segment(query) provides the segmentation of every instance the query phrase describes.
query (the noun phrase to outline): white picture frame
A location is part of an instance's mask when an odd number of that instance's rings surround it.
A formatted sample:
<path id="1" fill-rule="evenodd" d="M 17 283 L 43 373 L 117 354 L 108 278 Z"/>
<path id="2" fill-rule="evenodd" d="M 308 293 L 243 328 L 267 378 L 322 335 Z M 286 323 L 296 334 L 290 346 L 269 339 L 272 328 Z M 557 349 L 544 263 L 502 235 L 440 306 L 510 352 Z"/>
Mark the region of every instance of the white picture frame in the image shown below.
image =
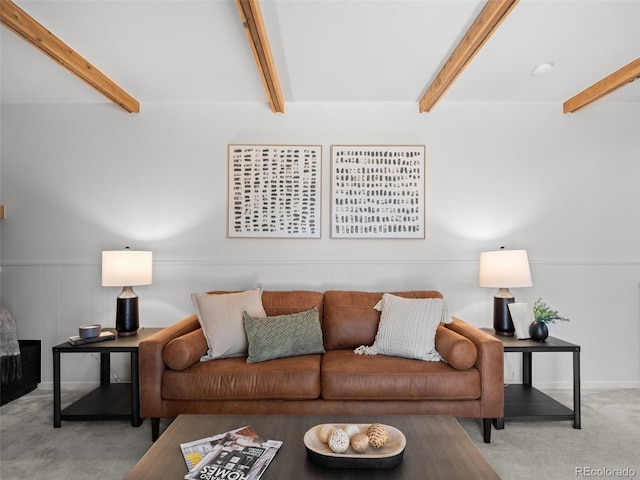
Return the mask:
<path id="1" fill-rule="evenodd" d="M 408 238 L 421 239 L 425 238 L 425 193 L 426 177 L 424 145 L 413 145 L 405 146 L 395 145 L 385 146 L 331 145 L 332 172 L 331 185 L 331 238 Z"/>
<path id="2" fill-rule="evenodd" d="M 517 303 L 512 303 L 508 304 L 509 311 L 514 325 L 516 338 L 521 340 L 530 338 L 529 327 L 534 320 L 533 309 L 528 303 L 521 302 Z"/>
<path id="3" fill-rule="evenodd" d="M 228 237 L 278 238 L 321 238 L 321 177 L 322 147 L 318 145 L 260 145 L 228 144 Z"/>

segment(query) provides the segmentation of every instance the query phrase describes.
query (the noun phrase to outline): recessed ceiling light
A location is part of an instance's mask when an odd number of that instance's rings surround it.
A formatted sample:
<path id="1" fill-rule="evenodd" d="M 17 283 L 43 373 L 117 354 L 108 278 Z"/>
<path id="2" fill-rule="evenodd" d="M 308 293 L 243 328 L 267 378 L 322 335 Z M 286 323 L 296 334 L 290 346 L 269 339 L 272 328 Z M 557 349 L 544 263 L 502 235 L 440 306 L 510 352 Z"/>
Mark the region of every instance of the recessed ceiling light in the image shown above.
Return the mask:
<path id="1" fill-rule="evenodd" d="M 541 76 L 551 71 L 554 65 L 552 62 L 546 62 L 538 65 L 532 70 L 531 74 L 534 76 Z"/>

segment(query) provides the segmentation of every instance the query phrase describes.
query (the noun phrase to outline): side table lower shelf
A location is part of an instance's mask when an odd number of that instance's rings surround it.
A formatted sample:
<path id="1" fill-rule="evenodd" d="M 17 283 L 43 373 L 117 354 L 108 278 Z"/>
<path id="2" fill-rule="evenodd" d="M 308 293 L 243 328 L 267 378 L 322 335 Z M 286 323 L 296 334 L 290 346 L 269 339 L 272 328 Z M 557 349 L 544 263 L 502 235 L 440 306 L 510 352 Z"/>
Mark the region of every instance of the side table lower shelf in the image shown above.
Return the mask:
<path id="1" fill-rule="evenodd" d="M 109 384 L 100 386 L 61 411 L 61 420 L 128 420 L 132 418 L 131 403 L 131 383 L 111 383 Z M 133 420 L 134 426 L 138 426 L 142 423 L 142 419 Z"/>
<path id="2" fill-rule="evenodd" d="M 506 419 L 536 420 L 574 420 L 574 411 L 570 408 L 566 406 L 544 393 L 534 387 L 523 384 L 512 384 L 505 387 L 504 415 Z"/>

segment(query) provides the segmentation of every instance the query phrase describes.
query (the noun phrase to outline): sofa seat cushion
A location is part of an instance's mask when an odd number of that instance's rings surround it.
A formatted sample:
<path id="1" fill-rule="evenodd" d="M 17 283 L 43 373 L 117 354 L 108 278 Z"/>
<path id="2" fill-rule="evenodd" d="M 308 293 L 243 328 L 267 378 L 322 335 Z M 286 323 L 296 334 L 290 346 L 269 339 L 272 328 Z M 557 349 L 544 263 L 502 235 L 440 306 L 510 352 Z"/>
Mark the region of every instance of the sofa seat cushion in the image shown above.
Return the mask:
<path id="1" fill-rule="evenodd" d="M 177 400 L 257 400 L 261 399 L 294 400 L 317 399 L 320 395 L 320 376 L 321 354 L 281 358 L 258 363 L 247 363 L 247 357 L 237 357 L 197 363 L 181 371 L 167 369 L 163 374 L 161 395 L 164 399 Z"/>
<path id="2" fill-rule="evenodd" d="M 479 371 L 475 368 L 457 369 L 444 362 L 426 362 L 419 360 L 380 355 L 372 356 L 355 355 L 352 350 L 330 350 L 322 356 L 322 397 L 326 400 L 476 400 L 481 396 L 481 381 Z"/>

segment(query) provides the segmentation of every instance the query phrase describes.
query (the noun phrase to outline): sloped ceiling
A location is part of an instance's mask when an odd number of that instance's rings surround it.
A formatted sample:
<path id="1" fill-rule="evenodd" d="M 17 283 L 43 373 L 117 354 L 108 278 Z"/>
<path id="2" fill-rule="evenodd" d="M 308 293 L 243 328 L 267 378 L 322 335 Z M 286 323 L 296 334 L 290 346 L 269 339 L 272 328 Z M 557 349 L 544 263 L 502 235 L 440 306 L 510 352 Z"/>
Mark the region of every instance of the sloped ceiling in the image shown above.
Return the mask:
<path id="1" fill-rule="evenodd" d="M 482 8 L 485 0 L 261 0 L 260 4 L 286 103 L 299 102 L 408 102 L 417 102 Z M 269 108 L 234 0 L 18 0 L 14 2 L 141 102 L 141 113 L 146 103 L 209 102 L 260 102 Z M 640 56 L 640 0 L 521 0 L 448 91 L 440 102 L 555 102 L 560 113 L 563 101 Z M 4 27 L 0 31 L 0 93 L 2 103 L 108 103 L 106 99 Z M 640 102 L 640 82 L 632 83 L 599 101 L 603 102 Z M 541 62 L 554 62 L 554 69 L 545 76 L 533 77 L 530 71 Z"/>

